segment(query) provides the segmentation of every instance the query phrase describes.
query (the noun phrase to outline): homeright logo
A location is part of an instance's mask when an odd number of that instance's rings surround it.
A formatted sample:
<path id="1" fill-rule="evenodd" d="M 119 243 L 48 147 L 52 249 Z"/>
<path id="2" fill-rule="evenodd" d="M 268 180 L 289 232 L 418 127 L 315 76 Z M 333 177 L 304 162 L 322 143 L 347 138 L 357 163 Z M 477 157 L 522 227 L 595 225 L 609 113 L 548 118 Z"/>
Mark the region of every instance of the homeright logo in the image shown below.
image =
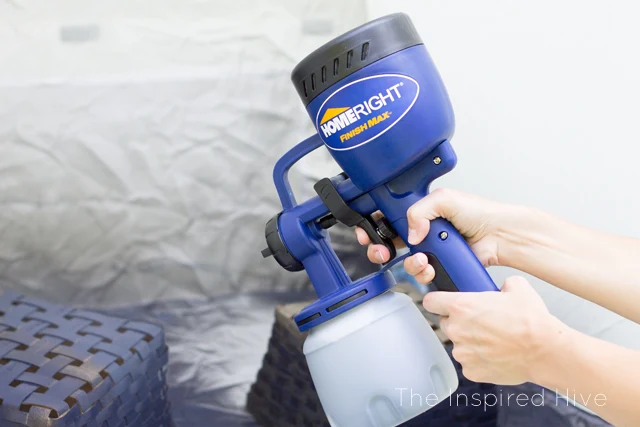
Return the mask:
<path id="1" fill-rule="evenodd" d="M 316 126 L 320 135 L 328 147 L 337 151 L 352 149 L 367 143 L 383 134 L 395 125 L 412 107 L 417 99 L 419 92 L 419 85 L 415 80 L 407 76 L 396 74 L 382 74 L 359 79 L 340 88 L 331 94 L 320 107 L 316 117 Z"/>

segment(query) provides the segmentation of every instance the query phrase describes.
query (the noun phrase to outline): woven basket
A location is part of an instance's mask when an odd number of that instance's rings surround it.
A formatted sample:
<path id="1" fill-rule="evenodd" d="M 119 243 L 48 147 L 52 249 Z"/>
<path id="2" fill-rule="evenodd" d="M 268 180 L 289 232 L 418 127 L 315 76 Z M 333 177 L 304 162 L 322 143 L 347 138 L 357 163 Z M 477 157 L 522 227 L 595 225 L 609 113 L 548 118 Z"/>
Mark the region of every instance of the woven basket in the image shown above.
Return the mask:
<path id="1" fill-rule="evenodd" d="M 0 292 L 0 426 L 60 427 L 113 427 L 118 426 L 167 427 L 171 426 L 167 396 L 166 375 L 168 352 L 161 327 L 146 323 L 129 321 L 85 310 L 72 308 L 22 296 L 12 292 Z"/>

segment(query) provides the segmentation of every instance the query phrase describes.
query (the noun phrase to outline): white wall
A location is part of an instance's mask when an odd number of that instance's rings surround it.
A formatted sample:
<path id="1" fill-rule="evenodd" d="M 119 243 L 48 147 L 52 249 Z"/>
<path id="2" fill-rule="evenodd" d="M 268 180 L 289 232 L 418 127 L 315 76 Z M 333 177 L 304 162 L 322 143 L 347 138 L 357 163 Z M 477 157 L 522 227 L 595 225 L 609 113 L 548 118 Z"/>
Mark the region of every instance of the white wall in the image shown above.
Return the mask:
<path id="1" fill-rule="evenodd" d="M 456 134 L 453 142 L 459 156 L 458 168 L 435 185 L 456 188 L 499 200 L 536 206 L 580 224 L 613 233 L 640 237 L 640 205 L 637 188 L 640 181 L 638 162 L 640 135 L 637 118 L 640 113 L 640 53 L 638 49 L 640 34 L 637 18 L 640 7 L 635 1 L 602 2 L 591 0 L 552 1 L 548 0 L 510 2 L 503 0 L 472 1 L 398 0 L 393 2 L 369 0 L 371 18 L 400 10 L 410 14 L 442 75 L 453 102 L 457 120 Z M 640 349 L 640 327 L 594 305 L 532 279 L 553 313 L 571 325 L 588 333 Z M 493 269 L 492 274 L 498 282 L 514 272 L 506 269 Z"/>

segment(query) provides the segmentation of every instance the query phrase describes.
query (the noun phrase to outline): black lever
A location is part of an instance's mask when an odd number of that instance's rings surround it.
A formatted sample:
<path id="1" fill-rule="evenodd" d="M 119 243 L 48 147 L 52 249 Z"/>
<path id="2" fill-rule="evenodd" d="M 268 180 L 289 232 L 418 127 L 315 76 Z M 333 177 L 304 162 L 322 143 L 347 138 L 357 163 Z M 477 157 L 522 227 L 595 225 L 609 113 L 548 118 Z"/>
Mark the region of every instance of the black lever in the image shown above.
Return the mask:
<path id="1" fill-rule="evenodd" d="M 396 257 L 396 250 L 392 240 L 397 237 L 397 233 L 386 218 L 381 218 L 376 220 L 370 216 L 363 216 L 348 206 L 335 187 L 330 178 L 323 178 L 314 185 L 314 188 L 320 198 L 332 214 L 321 218 L 320 223 L 323 228 L 329 228 L 337 222 L 340 222 L 350 227 L 358 226 L 363 229 L 367 234 L 372 243 L 384 245 L 390 252 L 390 260 Z"/>

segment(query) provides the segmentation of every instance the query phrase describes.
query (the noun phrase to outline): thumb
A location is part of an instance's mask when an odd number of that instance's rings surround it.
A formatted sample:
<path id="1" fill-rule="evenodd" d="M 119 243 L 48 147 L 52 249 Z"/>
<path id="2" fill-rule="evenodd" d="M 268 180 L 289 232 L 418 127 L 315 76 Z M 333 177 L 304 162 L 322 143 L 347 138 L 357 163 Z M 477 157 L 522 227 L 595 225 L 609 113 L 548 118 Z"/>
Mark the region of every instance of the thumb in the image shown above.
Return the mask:
<path id="1" fill-rule="evenodd" d="M 505 280 L 501 288 L 501 292 L 506 293 L 531 294 L 535 294 L 537 296 L 536 292 L 526 279 L 520 276 L 511 276 Z"/>
<path id="2" fill-rule="evenodd" d="M 524 277 L 517 276 L 513 276 L 506 279 L 502 286 L 501 291 L 504 297 L 511 293 L 512 297 L 524 304 L 523 306 L 536 307 L 540 310 L 548 313 L 548 309 L 544 301 L 541 297 Z"/>
<path id="3" fill-rule="evenodd" d="M 409 231 L 407 239 L 410 244 L 415 245 L 421 242 L 428 234 L 430 227 L 429 221 L 439 217 L 450 219 L 456 210 L 454 205 L 454 201 L 456 192 L 448 189 L 437 189 L 410 207 L 407 212 Z"/>

